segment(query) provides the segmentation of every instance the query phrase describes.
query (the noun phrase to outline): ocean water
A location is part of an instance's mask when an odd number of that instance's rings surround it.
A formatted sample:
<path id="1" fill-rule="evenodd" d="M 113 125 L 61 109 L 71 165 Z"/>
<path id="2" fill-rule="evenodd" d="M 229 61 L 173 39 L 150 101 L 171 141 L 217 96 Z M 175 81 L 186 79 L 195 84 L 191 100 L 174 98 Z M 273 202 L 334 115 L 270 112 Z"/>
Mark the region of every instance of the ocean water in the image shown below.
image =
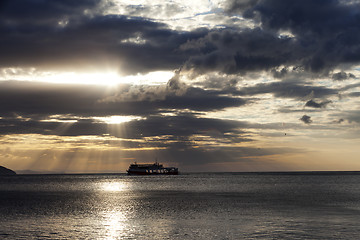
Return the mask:
<path id="1" fill-rule="evenodd" d="M 0 239 L 357 239 L 360 235 L 360 173 L 332 173 L 216 173 L 186 174 L 175 176 L 128 176 L 123 174 L 105 175 L 23 175 L 0 177 Z"/>

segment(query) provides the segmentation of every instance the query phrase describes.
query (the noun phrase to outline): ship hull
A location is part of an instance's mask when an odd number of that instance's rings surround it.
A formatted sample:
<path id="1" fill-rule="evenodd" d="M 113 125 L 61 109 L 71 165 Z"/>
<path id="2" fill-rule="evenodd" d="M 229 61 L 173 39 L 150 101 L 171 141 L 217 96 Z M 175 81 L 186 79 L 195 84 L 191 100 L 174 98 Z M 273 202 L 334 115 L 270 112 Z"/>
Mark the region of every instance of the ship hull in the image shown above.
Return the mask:
<path id="1" fill-rule="evenodd" d="M 178 175 L 178 172 L 169 172 L 165 173 L 153 172 L 147 172 L 131 171 L 127 171 L 127 174 L 130 175 Z"/>
<path id="2" fill-rule="evenodd" d="M 172 167 L 163 167 L 163 165 L 156 162 L 153 164 L 138 164 L 135 162 L 135 163 L 130 165 L 129 169 L 127 171 L 128 175 L 178 175 L 178 168 Z"/>

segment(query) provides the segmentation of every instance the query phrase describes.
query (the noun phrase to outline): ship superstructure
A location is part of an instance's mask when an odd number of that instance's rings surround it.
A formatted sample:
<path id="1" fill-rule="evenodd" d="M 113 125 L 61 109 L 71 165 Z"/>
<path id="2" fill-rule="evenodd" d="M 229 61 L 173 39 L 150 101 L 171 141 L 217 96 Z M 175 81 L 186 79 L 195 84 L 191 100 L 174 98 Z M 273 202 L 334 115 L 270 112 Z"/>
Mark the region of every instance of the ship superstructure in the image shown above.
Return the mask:
<path id="1" fill-rule="evenodd" d="M 131 175 L 155 175 L 159 174 L 168 175 L 178 175 L 178 168 L 172 167 L 165 167 L 161 164 L 157 162 L 150 164 L 145 163 L 139 164 L 135 162 L 135 163 L 130 165 L 128 170 L 127 171 L 128 174 Z"/>

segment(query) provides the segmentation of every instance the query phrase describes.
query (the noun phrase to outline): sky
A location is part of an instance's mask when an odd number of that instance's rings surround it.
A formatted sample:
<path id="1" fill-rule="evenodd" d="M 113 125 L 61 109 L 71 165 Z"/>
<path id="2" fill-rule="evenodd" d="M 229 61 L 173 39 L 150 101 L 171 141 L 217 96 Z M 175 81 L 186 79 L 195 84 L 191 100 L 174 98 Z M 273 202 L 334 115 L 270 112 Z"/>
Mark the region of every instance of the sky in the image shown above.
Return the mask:
<path id="1" fill-rule="evenodd" d="M 360 1 L 330 0 L 200 0 L 196 1 L 178 0 L 1 0 L 0 5 L 0 165 L 22 172 L 102 173 L 111 172 L 125 172 L 130 163 L 160 162 L 184 172 L 213 171 L 253 172 L 258 171 L 326 171 L 335 170 L 360 171 Z"/>

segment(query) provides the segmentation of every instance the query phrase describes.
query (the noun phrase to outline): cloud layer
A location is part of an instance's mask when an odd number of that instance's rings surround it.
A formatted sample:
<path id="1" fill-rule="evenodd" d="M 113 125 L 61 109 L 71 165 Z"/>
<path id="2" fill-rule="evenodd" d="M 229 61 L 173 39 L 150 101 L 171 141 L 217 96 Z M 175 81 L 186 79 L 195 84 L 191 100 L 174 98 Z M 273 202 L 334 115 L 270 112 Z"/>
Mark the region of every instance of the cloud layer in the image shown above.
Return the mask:
<path id="1" fill-rule="evenodd" d="M 317 157 L 337 147 L 332 144 L 340 139 L 358 141 L 359 116 L 360 26 L 360 3 L 356 1 L 324 0 L 317 1 L 297 0 L 230 0 L 223 2 L 210 1 L 207 6 L 187 7 L 175 2 L 161 2 L 155 5 L 146 2 L 129 4 L 106 0 L 52 1 L 12 0 L 0 2 L 0 136 L 3 140 L 0 151 L 8 159 L 20 159 L 23 153 L 16 155 L 16 144 L 20 144 L 19 136 L 42 136 L 49 140 L 49 150 L 61 146 L 70 151 L 91 148 L 112 151 L 120 142 L 125 159 L 140 159 L 151 153 L 160 153 L 179 164 L 213 167 L 230 162 L 238 171 L 246 164 L 270 166 L 274 163 L 274 169 L 293 166 L 305 169 L 305 165 L 299 162 L 299 153 L 304 158 Z M 165 83 L 155 79 L 150 83 L 121 83 L 115 86 L 72 84 L 40 82 L 36 79 L 57 72 L 91 72 L 118 72 L 119 83 L 124 76 L 136 77 L 157 71 L 173 72 L 173 76 Z M 111 119 L 124 119 L 115 124 Z M 91 140 L 83 140 L 87 135 Z"/>

